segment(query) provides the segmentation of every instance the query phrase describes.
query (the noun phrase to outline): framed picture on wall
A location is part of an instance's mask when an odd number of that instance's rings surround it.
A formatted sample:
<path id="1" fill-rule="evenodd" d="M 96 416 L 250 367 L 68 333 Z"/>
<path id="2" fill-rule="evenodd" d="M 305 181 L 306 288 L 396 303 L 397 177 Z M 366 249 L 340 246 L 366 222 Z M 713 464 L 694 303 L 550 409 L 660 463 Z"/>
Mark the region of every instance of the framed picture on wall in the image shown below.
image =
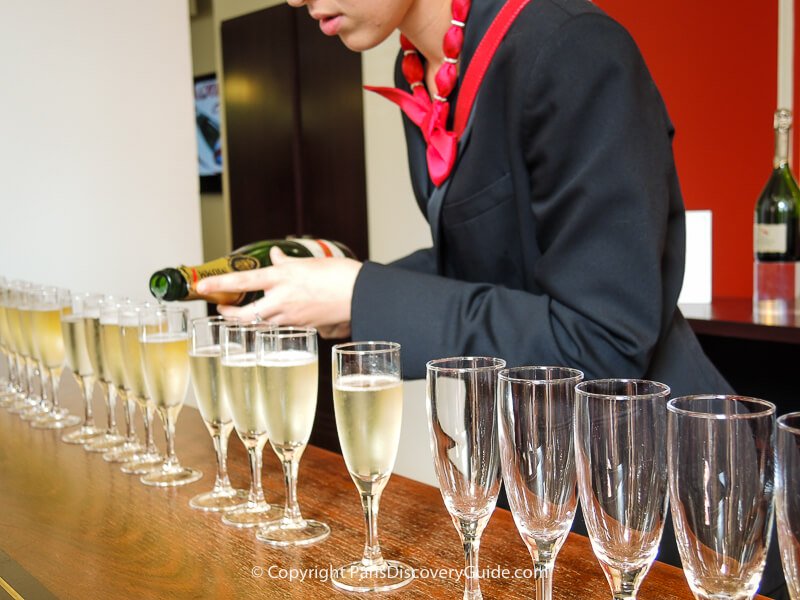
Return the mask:
<path id="1" fill-rule="evenodd" d="M 194 88 L 198 160 L 200 183 L 200 192 L 205 193 L 222 192 L 222 159 L 220 117 L 220 102 L 217 79 L 215 73 L 194 77 Z"/>

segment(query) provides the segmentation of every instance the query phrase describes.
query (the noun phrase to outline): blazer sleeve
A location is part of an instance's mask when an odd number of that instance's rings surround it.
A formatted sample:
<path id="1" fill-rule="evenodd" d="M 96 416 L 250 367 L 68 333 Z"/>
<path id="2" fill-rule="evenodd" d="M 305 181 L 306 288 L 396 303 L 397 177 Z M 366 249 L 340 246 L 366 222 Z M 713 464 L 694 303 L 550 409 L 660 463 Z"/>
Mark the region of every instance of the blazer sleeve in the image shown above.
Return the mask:
<path id="1" fill-rule="evenodd" d="M 505 358 L 509 365 L 558 364 L 581 368 L 588 377 L 643 377 L 666 321 L 673 316 L 682 273 L 682 208 L 671 149 L 671 128 L 664 106 L 635 43 L 623 28 L 604 15 L 590 14 L 571 18 L 549 37 L 528 73 L 522 108 L 520 142 L 530 181 L 531 213 L 541 254 L 533 270 L 537 293 L 486 284 L 472 283 L 371 263 L 364 264 L 355 285 L 352 309 L 353 339 L 392 339 L 402 343 L 405 377 L 424 377 L 426 360 L 453 355 L 491 355 Z M 680 236 L 667 237 L 670 222 L 680 230 Z M 664 279 L 678 280 L 665 291 Z"/>

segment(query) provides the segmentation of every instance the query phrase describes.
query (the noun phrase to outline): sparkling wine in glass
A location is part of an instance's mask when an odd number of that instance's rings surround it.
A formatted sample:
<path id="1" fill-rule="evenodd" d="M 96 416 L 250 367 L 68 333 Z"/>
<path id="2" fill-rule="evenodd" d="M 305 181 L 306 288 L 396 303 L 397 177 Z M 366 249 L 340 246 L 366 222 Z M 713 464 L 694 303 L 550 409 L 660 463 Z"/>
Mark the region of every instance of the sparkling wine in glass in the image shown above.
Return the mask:
<path id="1" fill-rule="evenodd" d="M 765 564 L 773 518 L 775 406 L 766 401 L 740 396 L 700 395 L 675 398 L 668 403 L 668 429 L 670 502 L 677 544 L 687 581 L 696 598 L 710 600 L 746 600 L 755 596 Z"/>
<path id="2" fill-rule="evenodd" d="M 256 333 L 270 326 L 263 324 L 222 324 L 220 332 L 221 348 L 221 371 L 222 393 L 228 404 L 236 432 L 247 450 L 251 473 L 251 484 L 246 505 L 224 512 L 222 519 L 223 523 L 237 527 L 256 527 L 280 518 L 281 511 L 267 502 L 263 493 L 262 478 L 263 450 L 268 440 L 268 432 L 266 416 L 266 399 L 257 379 Z"/>
<path id="3" fill-rule="evenodd" d="M 33 398 L 32 383 L 32 378 L 28 368 L 28 351 L 26 337 L 23 333 L 21 313 L 24 297 L 30 287 L 26 282 L 14 281 L 8 286 L 7 299 L 5 313 L 9 331 L 9 336 L 12 341 L 15 350 L 16 370 L 18 378 L 16 399 L 8 407 L 8 412 L 19 415 L 37 403 Z"/>
<path id="4" fill-rule="evenodd" d="M 8 379 L 0 385 L 0 407 L 8 407 L 15 401 L 17 393 L 17 384 L 16 363 L 14 359 L 15 350 L 6 315 L 6 309 L 9 291 L 8 284 L 4 277 L 0 277 L 0 350 L 2 354 L 6 359 Z"/>
<path id="5" fill-rule="evenodd" d="M 445 505 L 461 539 L 465 555 L 465 587 L 463 596 L 465 600 L 477 600 L 482 598 L 479 573 L 479 550 L 481 536 L 495 508 L 501 482 L 501 465 L 498 441 L 497 398 L 498 374 L 505 366 L 505 360 L 491 357 L 453 357 L 427 362 L 427 406 L 431 448 L 437 478 Z"/>
<path id="6" fill-rule="evenodd" d="M 46 414 L 49 410 L 50 400 L 47 396 L 45 381 L 45 372 L 42 362 L 36 331 L 34 327 L 33 316 L 35 297 L 41 286 L 30 284 L 26 284 L 20 297 L 18 309 L 19 313 L 20 329 L 26 350 L 26 361 L 28 365 L 28 400 L 30 404 L 20 412 L 20 416 L 23 420 L 32 421 Z M 39 384 L 40 393 L 36 395 L 34 387 L 35 383 Z"/>
<path id="7" fill-rule="evenodd" d="M 164 460 L 154 442 L 154 418 L 156 410 L 155 404 L 148 394 L 144 376 L 140 335 L 140 316 L 142 312 L 153 310 L 154 304 L 145 302 L 122 305 L 119 310 L 119 321 L 125 385 L 129 399 L 133 399 L 140 409 L 145 435 L 144 445 L 122 465 L 121 469 L 124 473 L 141 475 L 160 468 Z"/>
<path id="8" fill-rule="evenodd" d="M 163 424 L 166 436 L 166 456 L 160 468 L 142 475 L 140 479 L 146 485 L 165 487 L 181 486 L 197 481 L 203 476 L 201 471 L 181 466 L 175 453 L 175 426 L 188 390 L 190 374 L 189 363 L 189 314 L 186 308 L 174 306 L 160 306 L 141 311 L 139 335 L 145 383 L 149 396 L 153 400 Z"/>
<path id="9" fill-rule="evenodd" d="M 285 487 L 285 501 L 283 517 L 277 522 L 263 526 L 256 534 L 258 540 L 274 546 L 293 546 L 308 545 L 324 540 L 331 532 L 327 524 L 302 517 L 297 497 L 297 477 L 300 459 L 309 440 L 316 411 L 318 383 L 318 366 L 317 333 L 314 328 L 291 327 L 276 327 L 257 333 L 257 378 L 266 400 L 266 421 L 270 443 L 282 464 Z"/>
<path id="10" fill-rule="evenodd" d="M 609 583 L 614 599 L 633 600 L 658 551 L 668 504 L 667 489 L 666 402 L 670 392 L 669 387 L 661 383 L 642 380 L 607 379 L 582 382 L 576 386 L 575 446 L 580 500 L 592 548 Z"/>
<path id="11" fill-rule="evenodd" d="M 800 600 L 800 411 L 778 417 L 776 438 L 777 452 L 775 497 L 778 537 L 786 583 L 792 600 Z"/>
<path id="12" fill-rule="evenodd" d="M 583 380 L 583 372 L 571 368 L 528 366 L 501 370 L 499 376 L 498 410 L 502 472 L 511 511 L 518 530 L 534 562 L 536 600 L 552 600 L 553 572 L 556 557 L 568 535 L 577 507 L 577 478 L 574 453 L 574 424 L 575 386 Z"/>
<path id="13" fill-rule="evenodd" d="M 205 511 L 224 511 L 243 506 L 247 497 L 246 491 L 233 488 L 230 482 L 227 471 L 227 451 L 229 436 L 233 429 L 233 421 L 227 400 L 224 396 L 221 380 L 221 364 L 220 327 L 226 321 L 220 316 L 193 319 L 191 328 L 190 366 L 194 391 L 200 413 L 212 438 L 217 460 L 217 474 L 212 490 L 195 496 L 189 500 L 190 507 Z"/>
<path id="14" fill-rule="evenodd" d="M 85 299 L 84 310 L 84 333 L 86 337 L 86 347 L 90 362 L 106 404 L 107 426 L 104 434 L 94 437 L 85 444 L 84 448 L 89 452 L 104 453 L 125 443 L 125 439 L 118 431 L 116 420 L 116 402 L 117 390 L 111 379 L 108 359 L 105 355 L 102 340 L 102 330 L 100 320 L 101 312 L 104 306 L 119 303 L 122 299 L 110 295 L 106 296 L 92 294 Z"/>
<path id="15" fill-rule="evenodd" d="M 390 477 L 396 458 L 401 428 L 403 399 L 400 354 L 400 345 L 392 342 L 357 342 L 333 346 L 333 396 L 337 432 L 346 466 L 359 493 L 366 523 L 366 542 L 362 559 L 337 568 L 331 582 L 337 587 L 352 592 L 368 592 L 393 590 L 409 584 L 413 579 L 413 570 L 402 562 L 384 559 L 379 545 L 377 520 L 381 495 Z"/>

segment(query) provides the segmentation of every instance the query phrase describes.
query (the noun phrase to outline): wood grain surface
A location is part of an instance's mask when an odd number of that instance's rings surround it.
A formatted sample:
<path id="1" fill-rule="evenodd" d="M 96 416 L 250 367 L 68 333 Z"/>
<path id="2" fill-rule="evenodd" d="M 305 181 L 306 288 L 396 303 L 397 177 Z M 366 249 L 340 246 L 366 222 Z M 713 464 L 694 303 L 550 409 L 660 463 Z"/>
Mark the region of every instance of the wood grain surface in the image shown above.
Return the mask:
<path id="1" fill-rule="evenodd" d="M 339 455 L 310 446 L 300 465 L 299 495 L 304 515 L 328 522 L 333 532 L 325 542 L 303 549 L 276 550 L 256 541 L 253 530 L 238 530 L 221 524 L 219 516 L 189 509 L 188 498 L 211 488 L 215 469 L 211 440 L 196 409 L 183 409 L 177 425 L 177 451 L 181 462 L 205 472 L 202 481 L 176 489 L 149 488 L 96 455 L 60 442 L 60 432 L 34 430 L 16 416 L 0 409 L 0 549 L 55 596 L 67 599 L 116 598 L 298 598 L 361 597 L 335 590 L 327 578 L 330 569 L 359 558 L 364 544 L 364 525 L 357 493 Z M 420 570 L 413 584 L 387 595 L 405 598 L 460 598 L 464 582 L 456 577 L 463 560 L 459 540 L 437 489 L 394 475 L 383 496 L 379 522 L 384 557 L 399 559 Z M 508 511 L 496 510 L 483 537 L 480 560 L 482 568 L 491 570 L 481 584 L 485 598 L 534 598 L 533 582 L 526 576 L 532 564 Z M 607 599 L 611 594 L 586 538 L 572 534 L 557 559 L 554 597 L 558 599 Z M 656 562 L 639 593 L 642 600 L 691 599 L 691 595 L 681 570 Z M 283 503 L 283 492 L 277 459 L 268 447 L 264 455 L 264 484 L 268 502 Z M 235 433 L 230 440 L 229 469 L 234 486 L 248 487 L 247 457 Z M 77 390 L 69 377 L 64 378 L 62 388 L 66 406 L 78 409 Z M 289 580 L 290 572 L 305 580 Z M 105 418 L 98 405 L 98 419 Z M 159 423 L 157 437 L 164 437 Z"/>

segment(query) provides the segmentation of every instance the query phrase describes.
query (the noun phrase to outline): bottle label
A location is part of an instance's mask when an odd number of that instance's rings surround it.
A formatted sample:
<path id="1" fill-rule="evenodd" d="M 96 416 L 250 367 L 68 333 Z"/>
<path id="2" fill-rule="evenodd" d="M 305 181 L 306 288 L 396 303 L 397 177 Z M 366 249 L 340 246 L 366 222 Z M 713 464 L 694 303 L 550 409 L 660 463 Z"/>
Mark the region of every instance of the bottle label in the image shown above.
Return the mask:
<path id="1" fill-rule="evenodd" d="M 787 251 L 787 224 L 757 224 L 754 225 L 754 251 L 757 253 L 764 253 L 785 254 Z"/>
<path id="2" fill-rule="evenodd" d="M 260 263 L 256 258 L 245 255 L 232 255 L 219 258 L 199 266 L 193 267 L 180 266 L 179 270 L 184 274 L 192 289 L 198 281 L 207 277 L 229 273 L 235 271 L 242 271 L 256 269 L 260 267 Z"/>
<path id="3" fill-rule="evenodd" d="M 321 258 L 332 257 L 343 257 L 345 256 L 342 250 L 332 242 L 327 240 L 322 239 L 292 238 L 291 241 L 299 244 L 305 247 L 310 252 L 313 257 Z"/>

